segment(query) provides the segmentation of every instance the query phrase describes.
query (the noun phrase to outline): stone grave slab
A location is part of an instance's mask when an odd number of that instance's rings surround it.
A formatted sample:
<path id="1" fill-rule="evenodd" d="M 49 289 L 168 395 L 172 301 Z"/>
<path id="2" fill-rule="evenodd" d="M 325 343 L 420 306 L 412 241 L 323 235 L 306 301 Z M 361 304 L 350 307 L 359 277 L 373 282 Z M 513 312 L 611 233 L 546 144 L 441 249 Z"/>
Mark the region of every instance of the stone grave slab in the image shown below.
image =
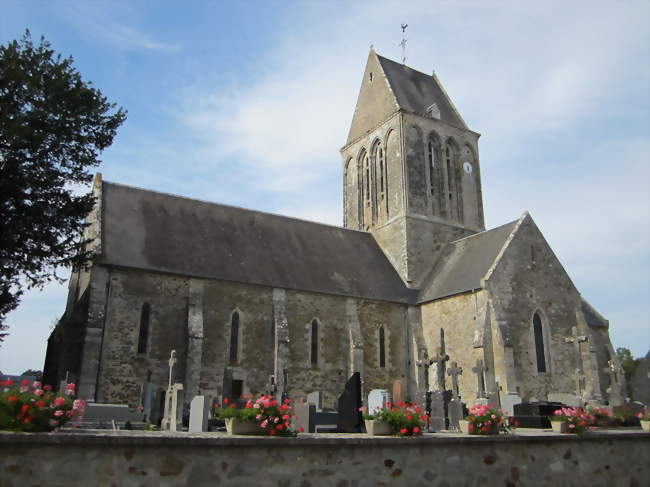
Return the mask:
<path id="1" fill-rule="evenodd" d="M 302 428 L 304 432 L 313 433 L 316 431 L 316 405 L 307 402 L 294 405 L 294 413 L 295 417 L 293 421 L 293 425 L 296 430 Z"/>
<path id="2" fill-rule="evenodd" d="M 375 389 L 371 390 L 368 396 L 368 413 L 374 413 L 379 410 L 383 409 L 386 405 L 391 402 L 391 397 L 390 392 L 386 389 Z"/>
<path id="3" fill-rule="evenodd" d="M 307 395 L 306 402 L 310 404 L 313 404 L 318 410 L 323 409 L 323 395 L 321 391 L 315 391 L 308 394 Z"/>
<path id="4" fill-rule="evenodd" d="M 514 405 L 519 404 L 522 402 L 521 396 L 518 394 L 503 394 L 500 398 L 501 408 L 506 414 L 510 416 L 514 416 Z"/>
<path id="5" fill-rule="evenodd" d="M 208 432 L 208 424 L 210 409 L 210 401 L 204 396 L 195 396 L 192 400 L 190 406 L 190 414 L 188 431 L 191 433 Z"/>
<path id="6" fill-rule="evenodd" d="M 448 418 L 449 414 L 448 409 L 449 402 L 451 401 L 451 391 L 431 391 L 430 396 L 430 406 L 431 410 L 430 417 L 430 426 L 431 430 L 436 431 L 446 430 L 449 426 L 449 422 Z"/>
<path id="7" fill-rule="evenodd" d="M 548 402 L 553 402 L 562 403 L 570 407 L 584 407 L 584 400 L 580 397 L 574 394 L 562 393 L 548 393 Z"/>
<path id="8" fill-rule="evenodd" d="M 361 399 L 361 381 L 359 372 L 355 372 L 348 380 L 346 384 L 345 389 L 339 397 L 338 401 L 337 430 L 342 433 L 356 433 L 363 432 L 363 418 L 360 409 L 362 404 Z"/>

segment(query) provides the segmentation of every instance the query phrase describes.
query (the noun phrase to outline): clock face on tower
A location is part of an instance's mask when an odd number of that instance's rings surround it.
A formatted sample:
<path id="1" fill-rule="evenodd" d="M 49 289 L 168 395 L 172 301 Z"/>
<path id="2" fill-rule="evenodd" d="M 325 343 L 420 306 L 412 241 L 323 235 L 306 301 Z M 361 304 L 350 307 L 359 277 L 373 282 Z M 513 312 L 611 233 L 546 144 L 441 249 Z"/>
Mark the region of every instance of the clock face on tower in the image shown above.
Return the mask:
<path id="1" fill-rule="evenodd" d="M 473 170 L 473 168 L 470 162 L 464 162 L 463 164 L 463 168 L 466 174 L 471 174 Z"/>

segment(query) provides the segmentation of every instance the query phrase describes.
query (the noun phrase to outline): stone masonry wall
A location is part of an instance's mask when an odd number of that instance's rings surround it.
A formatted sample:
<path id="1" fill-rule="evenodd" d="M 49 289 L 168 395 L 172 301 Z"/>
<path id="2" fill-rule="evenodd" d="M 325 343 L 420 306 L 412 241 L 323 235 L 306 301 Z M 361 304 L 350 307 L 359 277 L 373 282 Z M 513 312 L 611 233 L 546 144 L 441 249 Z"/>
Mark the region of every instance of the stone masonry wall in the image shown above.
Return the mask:
<path id="1" fill-rule="evenodd" d="M 99 434 L 30 434 L 0 433 L 0 475 L 3 487 L 59 486 L 138 487 L 204 486 L 361 487 L 378 485 L 424 487 L 462 486 L 535 487 L 547 486 L 642 487 L 650 476 L 650 465 L 647 461 L 650 435 L 641 433 L 603 434 L 582 438 L 566 435 L 539 437 L 514 436 L 480 437 L 429 435 L 418 438 L 306 435 L 293 438 L 228 437 L 212 434 L 171 436 L 158 433 L 115 432 Z"/>

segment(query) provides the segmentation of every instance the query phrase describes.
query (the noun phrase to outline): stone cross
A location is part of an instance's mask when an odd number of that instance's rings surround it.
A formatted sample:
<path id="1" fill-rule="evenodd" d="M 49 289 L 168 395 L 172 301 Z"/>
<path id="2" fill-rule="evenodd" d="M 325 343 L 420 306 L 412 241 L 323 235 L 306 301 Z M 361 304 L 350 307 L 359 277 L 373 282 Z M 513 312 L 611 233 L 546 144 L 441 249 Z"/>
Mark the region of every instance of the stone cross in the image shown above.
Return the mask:
<path id="1" fill-rule="evenodd" d="M 577 366 L 578 378 L 577 389 L 578 387 L 578 395 L 582 396 L 585 388 L 585 377 L 583 368 L 581 350 L 580 343 L 588 341 L 588 337 L 584 335 L 578 335 L 577 327 L 573 326 L 572 329 L 572 335 L 565 338 L 565 343 L 569 344 L 573 344 L 575 352 Z"/>
<path id="2" fill-rule="evenodd" d="M 426 358 L 426 353 L 425 351 L 422 351 L 422 355 L 424 358 L 416 362 L 418 369 L 418 384 L 420 391 L 420 404 L 426 407 L 427 403 L 427 399 L 429 387 L 429 377 L 428 370 L 430 366 L 434 363 L 432 359 Z"/>
<path id="3" fill-rule="evenodd" d="M 431 358 L 431 363 L 436 363 L 437 367 L 437 372 L 436 377 L 437 379 L 436 390 L 443 391 L 446 389 L 445 380 L 445 362 L 449 360 L 449 356 L 445 352 L 444 329 L 440 329 L 440 346 L 436 349 L 436 353 Z"/>
<path id="4" fill-rule="evenodd" d="M 484 372 L 487 371 L 487 367 L 485 367 L 482 359 L 477 359 L 475 367 L 471 370 L 477 374 L 477 398 L 486 398 L 485 381 Z"/>
<path id="5" fill-rule="evenodd" d="M 607 391 L 609 395 L 609 406 L 615 406 L 620 405 L 624 403 L 619 382 L 618 371 L 616 364 L 613 360 L 609 360 L 608 365 L 604 370 L 610 377 L 610 385 Z"/>
<path id="6" fill-rule="evenodd" d="M 175 350 L 171 350 L 169 361 L 169 374 L 168 389 L 171 389 L 172 385 L 173 369 L 174 365 L 177 363 L 176 352 Z"/>
<path id="7" fill-rule="evenodd" d="M 451 368 L 447 372 L 450 377 L 451 375 L 452 385 L 452 389 L 453 399 L 458 400 L 459 396 L 458 375 L 461 375 L 463 371 L 462 367 L 458 367 L 457 362 L 451 362 Z"/>

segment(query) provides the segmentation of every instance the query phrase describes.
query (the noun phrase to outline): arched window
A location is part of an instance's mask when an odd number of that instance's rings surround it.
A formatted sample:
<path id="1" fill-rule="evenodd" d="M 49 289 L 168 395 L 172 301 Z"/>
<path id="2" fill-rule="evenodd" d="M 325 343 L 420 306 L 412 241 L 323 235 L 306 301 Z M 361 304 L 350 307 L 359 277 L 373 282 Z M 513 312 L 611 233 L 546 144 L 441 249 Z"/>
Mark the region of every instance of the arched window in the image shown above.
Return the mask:
<path id="1" fill-rule="evenodd" d="M 384 153 L 382 148 L 379 148 L 378 153 L 378 159 L 380 186 L 380 197 L 382 201 L 385 196 L 385 190 L 384 167 Z"/>
<path id="2" fill-rule="evenodd" d="M 383 326 L 379 328 L 379 366 L 380 368 L 384 368 L 386 364 L 385 355 L 385 333 L 384 328 Z"/>
<path id="3" fill-rule="evenodd" d="M 235 311 L 232 315 L 231 319 L 230 342 L 229 359 L 231 363 L 236 363 L 239 358 L 238 352 L 239 342 L 239 331 L 240 319 L 239 312 Z"/>
<path id="4" fill-rule="evenodd" d="M 535 349 L 537 364 L 537 372 L 546 372 L 546 363 L 545 352 L 544 335 L 543 330 L 542 321 L 538 313 L 535 313 L 533 317 L 533 332 L 535 345 Z"/>
<path id="5" fill-rule="evenodd" d="M 311 324 L 311 328 L 310 345 L 311 343 L 310 352 L 310 357 L 312 366 L 318 365 L 318 322 L 315 318 Z"/>
<path id="6" fill-rule="evenodd" d="M 147 350 L 147 346 L 149 330 L 150 312 L 150 304 L 145 302 L 142 306 L 141 311 L 139 333 L 138 346 L 137 350 L 139 354 L 146 354 Z"/>
<path id="7" fill-rule="evenodd" d="M 435 162 L 435 147 L 433 141 L 429 139 L 428 144 L 428 158 L 429 168 L 430 190 L 431 196 L 434 196 L 435 192 L 435 179 L 434 174 Z"/>
<path id="8" fill-rule="evenodd" d="M 364 172 L 364 191 L 366 203 L 368 206 L 370 203 L 370 170 L 369 159 L 366 153 L 363 160 Z"/>

